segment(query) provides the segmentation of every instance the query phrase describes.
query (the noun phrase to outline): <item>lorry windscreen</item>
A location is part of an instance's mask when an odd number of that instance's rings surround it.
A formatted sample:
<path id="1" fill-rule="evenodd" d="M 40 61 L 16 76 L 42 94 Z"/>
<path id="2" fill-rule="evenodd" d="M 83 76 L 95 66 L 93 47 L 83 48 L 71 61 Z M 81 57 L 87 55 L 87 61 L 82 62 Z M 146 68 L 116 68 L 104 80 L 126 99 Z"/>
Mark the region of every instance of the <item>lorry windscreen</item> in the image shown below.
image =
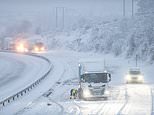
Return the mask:
<path id="1" fill-rule="evenodd" d="M 84 82 L 93 83 L 91 82 L 96 83 L 101 83 L 99 82 L 103 83 L 107 83 L 108 81 L 107 73 L 87 73 L 89 74 L 84 74 L 81 76 L 81 80 L 82 78 Z"/>

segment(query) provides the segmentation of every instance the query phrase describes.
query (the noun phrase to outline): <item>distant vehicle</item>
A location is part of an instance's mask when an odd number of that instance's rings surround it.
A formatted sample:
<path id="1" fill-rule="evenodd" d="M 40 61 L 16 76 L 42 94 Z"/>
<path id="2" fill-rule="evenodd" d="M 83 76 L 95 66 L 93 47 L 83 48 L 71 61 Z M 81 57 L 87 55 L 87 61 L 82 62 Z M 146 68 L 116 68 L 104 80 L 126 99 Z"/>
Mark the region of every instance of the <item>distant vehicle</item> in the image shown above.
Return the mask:
<path id="1" fill-rule="evenodd" d="M 28 52 L 29 50 L 29 44 L 27 42 L 23 41 L 19 41 L 18 43 L 17 41 L 15 48 L 17 52 Z"/>
<path id="2" fill-rule="evenodd" d="M 105 71 L 104 73 L 104 71 L 100 72 L 94 71 L 85 72 L 81 73 L 82 66 L 83 65 L 79 64 L 79 75 L 80 79 L 79 84 L 78 95 L 79 99 L 88 100 L 92 99 L 101 98 L 107 99 L 109 97 L 110 93 L 109 89 L 108 84 L 111 80 L 111 74 Z"/>
<path id="3" fill-rule="evenodd" d="M 21 40 L 11 41 L 9 44 L 8 50 L 19 52 L 21 53 L 28 52 L 29 51 L 28 47 L 29 49 L 29 45 L 27 41 L 23 39 L 19 39 Z"/>
<path id="4" fill-rule="evenodd" d="M 33 51 L 36 52 L 44 52 L 46 50 L 45 46 L 42 42 L 38 42 L 34 44 L 33 47 Z"/>
<path id="5" fill-rule="evenodd" d="M 144 82 L 144 78 L 139 68 L 131 68 L 128 72 L 126 76 L 126 83 L 143 83 Z"/>

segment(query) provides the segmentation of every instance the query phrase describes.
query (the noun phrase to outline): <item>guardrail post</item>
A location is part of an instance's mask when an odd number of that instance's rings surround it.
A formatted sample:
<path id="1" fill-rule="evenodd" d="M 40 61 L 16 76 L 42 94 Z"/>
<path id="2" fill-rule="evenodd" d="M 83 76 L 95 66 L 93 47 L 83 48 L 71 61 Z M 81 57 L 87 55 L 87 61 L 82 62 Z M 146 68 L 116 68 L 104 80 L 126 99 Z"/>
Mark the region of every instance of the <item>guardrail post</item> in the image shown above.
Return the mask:
<path id="1" fill-rule="evenodd" d="M 17 99 L 19 97 L 18 93 L 17 95 Z"/>
<path id="2" fill-rule="evenodd" d="M 23 96 L 23 93 L 21 91 L 21 96 Z"/>
<path id="3" fill-rule="evenodd" d="M 5 106 L 5 102 L 3 102 L 3 106 Z"/>

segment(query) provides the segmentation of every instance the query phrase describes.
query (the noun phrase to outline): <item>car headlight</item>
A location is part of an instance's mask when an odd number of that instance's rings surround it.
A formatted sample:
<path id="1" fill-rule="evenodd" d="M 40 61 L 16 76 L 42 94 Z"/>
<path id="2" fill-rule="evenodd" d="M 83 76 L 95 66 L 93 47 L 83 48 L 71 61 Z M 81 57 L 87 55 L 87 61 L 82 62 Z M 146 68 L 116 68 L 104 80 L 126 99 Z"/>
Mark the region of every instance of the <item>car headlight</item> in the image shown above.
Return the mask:
<path id="1" fill-rule="evenodd" d="M 44 51 L 46 49 L 43 47 L 41 47 L 41 51 Z"/>
<path id="2" fill-rule="evenodd" d="M 25 48 L 25 52 L 28 52 L 28 50 L 29 49 Z"/>
<path id="3" fill-rule="evenodd" d="M 104 94 L 107 95 L 111 94 L 110 93 L 110 91 L 106 90 L 105 90 Z"/>
<path id="4" fill-rule="evenodd" d="M 34 49 L 36 52 L 40 50 L 38 49 L 40 48 L 36 47 Z"/>
<path id="5" fill-rule="evenodd" d="M 142 81 L 143 80 L 143 76 L 138 76 L 138 80 Z"/>
<path id="6" fill-rule="evenodd" d="M 89 90 L 88 89 L 84 89 L 86 90 L 83 90 L 83 96 L 85 97 L 89 97 L 91 95 Z"/>

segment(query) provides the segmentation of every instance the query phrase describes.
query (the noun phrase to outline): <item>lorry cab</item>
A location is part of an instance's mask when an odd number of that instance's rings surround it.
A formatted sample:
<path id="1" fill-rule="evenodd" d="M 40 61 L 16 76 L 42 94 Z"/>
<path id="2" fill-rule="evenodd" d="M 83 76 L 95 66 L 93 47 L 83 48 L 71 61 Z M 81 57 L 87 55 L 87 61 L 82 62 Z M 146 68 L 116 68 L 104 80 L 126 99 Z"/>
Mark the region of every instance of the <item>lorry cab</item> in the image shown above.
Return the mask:
<path id="1" fill-rule="evenodd" d="M 90 72 L 85 72 L 79 75 L 80 77 L 80 81 L 79 85 L 80 83 L 79 90 L 79 98 L 82 99 L 87 100 L 97 98 L 102 98 L 107 99 L 109 97 L 110 93 L 109 89 L 108 84 L 111 80 L 111 74 L 105 71 L 100 72 L 96 71 L 88 71 Z M 79 69 L 81 69 L 80 66 Z"/>

